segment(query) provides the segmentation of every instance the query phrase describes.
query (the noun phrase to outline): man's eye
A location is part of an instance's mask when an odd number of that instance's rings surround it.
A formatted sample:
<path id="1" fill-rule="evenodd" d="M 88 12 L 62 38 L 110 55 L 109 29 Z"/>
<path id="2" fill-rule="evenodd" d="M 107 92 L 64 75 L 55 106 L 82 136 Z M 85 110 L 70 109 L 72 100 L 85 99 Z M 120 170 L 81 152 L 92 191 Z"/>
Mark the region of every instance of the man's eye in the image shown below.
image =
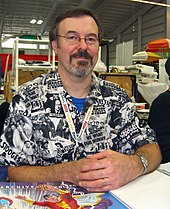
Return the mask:
<path id="1" fill-rule="evenodd" d="M 73 41 L 78 39 L 77 36 L 73 35 L 71 35 L 67 37 L 68 40 L 72 40 Z"/>
<path id="2" fill-rule="evenodd" d="M 87 36 L 86 41 L 91 42 L 96 42 L 98 40 L 94 37 L 88 37 Z"/>

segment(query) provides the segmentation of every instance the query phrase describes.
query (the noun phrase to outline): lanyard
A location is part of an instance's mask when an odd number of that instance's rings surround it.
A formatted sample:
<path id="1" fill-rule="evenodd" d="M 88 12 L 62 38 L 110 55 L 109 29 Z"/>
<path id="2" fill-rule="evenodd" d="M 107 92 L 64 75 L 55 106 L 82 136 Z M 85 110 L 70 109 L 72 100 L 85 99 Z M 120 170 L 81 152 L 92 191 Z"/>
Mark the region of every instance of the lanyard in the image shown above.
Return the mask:
<path id="1" fill-rule="evenodd" d="M 76 140 L 80 139 L 80 138 L 84 132 L 87 126 L 87 124 L 92 113 L 93 107 L 93 105 L 91 105 L 88 109 L 87 113 L 86 114 L 79 133 L 78 135 L 76 132 L 75 126 L 72 119 L 71 114 L 69 110 L 68 105 L 66 99 L 63 95 L 64 94 L 59 93 L 61 94 L 59 94 L 63 109 L 68 123 L 69 127 L 72 137 Z"/>

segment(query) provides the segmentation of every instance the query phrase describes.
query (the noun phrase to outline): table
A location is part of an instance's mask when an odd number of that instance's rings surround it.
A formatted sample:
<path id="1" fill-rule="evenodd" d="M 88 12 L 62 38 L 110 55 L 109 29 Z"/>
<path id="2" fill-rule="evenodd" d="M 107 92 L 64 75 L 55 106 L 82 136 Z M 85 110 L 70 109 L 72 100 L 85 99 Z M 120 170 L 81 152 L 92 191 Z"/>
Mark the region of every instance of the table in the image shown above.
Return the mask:
<path id="1" fill-rule="evenodd" d="M 153 172 L 140 177 L 124 186 L 116 190 L 112 190 L 111 193 L 119 198 L 131 207 L 131 208 L 136 209 L 170 209 L 170 204 L 169 200 L 170 194 L 170 176 L 164 174 L 156 170 L 156 171 Z"/>

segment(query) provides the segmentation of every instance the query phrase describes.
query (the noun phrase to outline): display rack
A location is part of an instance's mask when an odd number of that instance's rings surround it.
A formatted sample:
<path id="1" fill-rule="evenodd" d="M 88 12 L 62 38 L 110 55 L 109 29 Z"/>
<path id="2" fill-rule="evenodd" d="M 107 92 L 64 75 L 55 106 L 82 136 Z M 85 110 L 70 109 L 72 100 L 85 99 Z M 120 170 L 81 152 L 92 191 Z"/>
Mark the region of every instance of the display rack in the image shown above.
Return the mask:
<path id="1" fill-rule="evenodd" d="M 55 54 L 54 50 L 51 50 L 51 48 L 49 40 L 44 40 L 26 39 L 22 39 L 18 37 L 16 37 L 16 38 L 14 41 L 12 53 L 12 75 L 14 79 L 14 90 L 16 91 L 18 90 L 18 86 L 19 82 L 18 79 L 19 75 L 18 71 L 20 70 L 33 71 L 41 70 L 45 70 L 50 72 L 50 71 L 55 69 Z M 19 43 L 28 44 L 49 45 L 48 46 L 48 61 L 50 64 L 50 66 L 46 66 L 40 65 L 42 66 L 27 65 L 23 65 L 19 64 L 18 60 L 19 56 Z M 52 62 L 50 62 L 51 55 L 52 53 Z"/>

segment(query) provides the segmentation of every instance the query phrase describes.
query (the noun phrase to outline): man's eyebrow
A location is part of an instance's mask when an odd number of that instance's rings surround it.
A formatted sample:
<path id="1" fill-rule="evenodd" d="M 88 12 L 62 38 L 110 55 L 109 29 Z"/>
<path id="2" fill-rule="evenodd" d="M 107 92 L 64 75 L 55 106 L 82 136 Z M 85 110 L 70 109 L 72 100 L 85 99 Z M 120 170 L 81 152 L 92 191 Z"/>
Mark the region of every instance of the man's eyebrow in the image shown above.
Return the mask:
<path id="1" fill-rule="evenodd" d="M 99 36 L 95 33 L 90 33 L 85 36 L 93 36 L 97 37 Z"/>
<path id="2" fill-rule="evenodd" d="M 66 34 L 75 34 L 80 36 L 80 34 L 76 31 L 74 31 L 70 30 L 69 32 L 68 30 Z M 93 36 L 97 37 L 99 36 L 95 33 L 89 33 L 85 35 L 88 36 Z"/>
<path id="3" fill-rule="evenodd" d="M 78 32 L 74 31 L 70 31 L 72 30 L 66 32 L 68 33 L 65 34 L 71 34 L 69 33 L 78 34 Z"/>

